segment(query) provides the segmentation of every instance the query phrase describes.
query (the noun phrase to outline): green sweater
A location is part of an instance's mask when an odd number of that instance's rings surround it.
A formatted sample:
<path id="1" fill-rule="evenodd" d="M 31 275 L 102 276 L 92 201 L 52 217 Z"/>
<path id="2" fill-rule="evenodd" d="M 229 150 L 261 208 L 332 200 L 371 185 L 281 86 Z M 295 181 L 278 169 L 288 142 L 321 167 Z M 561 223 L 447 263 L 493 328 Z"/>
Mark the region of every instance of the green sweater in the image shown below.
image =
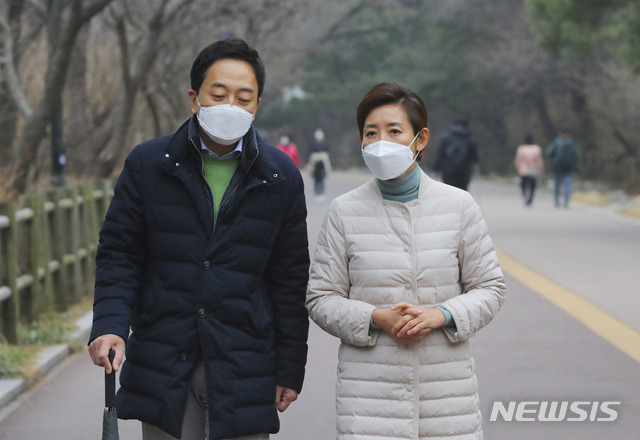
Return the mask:
<path id="1" fill-rule="evenodd" d="M 239 163 L 239 158 L 227 159 L 222 160 L 209 157 L 203 156 L 203 171 L 205 179 L 211 190 L 214 206 L 214 219 L 217 219 L 218 214 L 223 197 L 232 177 L 236 170 Z"/>

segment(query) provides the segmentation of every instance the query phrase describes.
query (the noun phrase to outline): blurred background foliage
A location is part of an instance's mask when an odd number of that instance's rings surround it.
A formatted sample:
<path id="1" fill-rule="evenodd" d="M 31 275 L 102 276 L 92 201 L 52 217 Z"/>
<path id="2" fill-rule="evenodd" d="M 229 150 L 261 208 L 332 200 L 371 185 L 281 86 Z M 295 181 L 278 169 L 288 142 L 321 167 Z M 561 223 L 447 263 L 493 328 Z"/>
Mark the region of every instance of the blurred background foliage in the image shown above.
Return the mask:
<path id="1" fill-rule="evenodd" d="M 255 123 L 264 138 L 274 144 L 285 131 L 298 146 L 304 160 L 315 128 L 324 128 L 335 165 L 345 168 L 362 166 L 355 115 L 358 102 L 370 87 L 381 81 L 397 81 L 420 94 L 428 109 L 432 153 L 454 118 L 467 118 L 480 149 L 482 173 L 514 175 L 513 158 L 516 147 L 529 132 L 544 149 L 562 126 L 568 126 L 584 151 L 580 177 L 639 193 L 640 186 L 640 3 L 629 0 L 242 0 L 231 2 L 219 0 L 5 0 L 0 7 L 0 176 L 10 197 L 54 184 L 115 176 L 133 145 L 148 138 L 173 132 L 190 114 L 187 96 L 191 63 L 201 48 L 214 41 L 231 35 L 243 38 L 258 49 L 267 67 L 267 85 Z M 427 155 L 423 167 L 431 167 L 433 154 Z"/>

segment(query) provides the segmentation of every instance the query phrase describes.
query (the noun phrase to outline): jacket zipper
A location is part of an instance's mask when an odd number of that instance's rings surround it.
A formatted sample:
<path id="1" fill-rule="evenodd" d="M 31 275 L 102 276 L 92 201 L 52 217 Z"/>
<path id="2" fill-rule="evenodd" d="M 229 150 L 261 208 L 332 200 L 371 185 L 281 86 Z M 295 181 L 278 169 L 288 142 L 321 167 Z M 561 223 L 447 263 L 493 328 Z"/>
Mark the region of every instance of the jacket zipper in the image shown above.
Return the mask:
<path id="1" fill-rule="evenodd" d="M 225 197 L 223 195 L 223 198 L 220 204 L 218 215 L 219 216 L 226 201 L 228 201 L 231 196 L 235 193 L 238 188 L 239 185 L 236 185 L 229 194 Z M 255 156 L 249 164 L 244 173 L 242 181 L 243 180 L 245 180 L 248 174 L 250 169 L 257 159 L 257 158 L 259 154 L 259 150 L 256 150 L 256 154 Z M 215 230 L 215 227 L 217 223 L 217 218 L 218 217 L 214 216 L 214 226 L 213 230 Z"/>
<path id="2" fill-rule="evenodd" d="M 212 234 L 213 236 L 213 231 L 215 230 L 216 218 L 213 196 L 211 189 L 206 181 L 206 178 L 204 172 L 204 165 L 202 157 L 201 160 L 201 175 L 204 181 L 203 185 L 209 197 L 208 200 L 210 207 L 212 218 L 213 219 Z M 189 140 L 193 146 L 197 150 L 196 146 L 192 139 Z M 197 153 L 201 154 L 198 150 Z"/>
<path id="3" fill-rule="evenodd" d="M 413 417 L 413 439 L 419 439 L 419 428 L 420 416 L 419 412 L 420 408 L 419 377 L 418 372 L 419 368 L 418 355 L 418 344 L 413 344 L 412 348 L 413 362 L 413 375 L 412 379 L 413 405 L 414 410 Z M 417 280 L 416 261 L 415 231 L 413 217 L 410 207 L 405 205 L 404 209 L 406 213 L 409 226 L 410 235 L 411 269 L 411 279 L 412 289 L 415 296 L 415 304 L 420 306 L 419 300 Z"/>

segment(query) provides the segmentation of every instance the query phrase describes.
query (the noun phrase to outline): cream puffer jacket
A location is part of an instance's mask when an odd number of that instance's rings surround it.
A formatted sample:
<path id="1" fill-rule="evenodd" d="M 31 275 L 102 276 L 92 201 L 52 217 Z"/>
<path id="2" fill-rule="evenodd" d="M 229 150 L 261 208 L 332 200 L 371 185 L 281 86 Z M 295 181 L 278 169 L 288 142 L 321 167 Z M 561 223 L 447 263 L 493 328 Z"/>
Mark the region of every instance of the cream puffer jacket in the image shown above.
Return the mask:
<path id="1" fill-rule="evenodd" d="M 467 192 L 435 181 L 422 172 L 418 199 L 406 204 L 383 199 L 375 179 L 333 201 L 325 218 L 312 264 L 307 294 L 307 307 L 313 320 L 327 332 L 341 339 L 336 390 L 337 404 L 337 439 L 342 440 L 418 439 L 482 439 L 482 432 L 474 364 L 468 339 L 490 322 L 503 303 L 506 289 L 501 269 L 479 208 Z M 431 331 L 417 344 L 400 346 L 382 330 L 369 332 L 373 309 L 389 307 L 402 301 L 425 307 L 444 306 L 452 315 L 456 326 Z"/>

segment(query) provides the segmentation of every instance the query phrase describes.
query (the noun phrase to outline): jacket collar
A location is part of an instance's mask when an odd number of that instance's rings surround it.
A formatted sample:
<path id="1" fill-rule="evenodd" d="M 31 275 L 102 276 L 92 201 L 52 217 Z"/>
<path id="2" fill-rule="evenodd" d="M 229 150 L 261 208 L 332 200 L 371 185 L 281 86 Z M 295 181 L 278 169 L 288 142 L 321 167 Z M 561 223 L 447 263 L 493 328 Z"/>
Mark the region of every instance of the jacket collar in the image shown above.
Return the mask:
<path id="1" fill-rule="evenodd" d="M 284 173 L 271 154 L 268 146 L 261 138 L 252 125 L 243 139 L 243 148 L 240 158 L 239 169 L 243 176 L 249 176 L 263 183 L 274 183 L 285 178 Z M 177 130 L 161 153 L 161 161 L 178 162 L 184 162 L 191 157 L 195 157 L 200 164 L 200 139 L 199 126 L 195 114 Z"/>
<path id="2" fill-rule="evenodd" d="M 419 188 L 418 199 L 420 199 L 431 185 L 432 180 L 421 168 L 420 170 L 420 184 Z"/>

